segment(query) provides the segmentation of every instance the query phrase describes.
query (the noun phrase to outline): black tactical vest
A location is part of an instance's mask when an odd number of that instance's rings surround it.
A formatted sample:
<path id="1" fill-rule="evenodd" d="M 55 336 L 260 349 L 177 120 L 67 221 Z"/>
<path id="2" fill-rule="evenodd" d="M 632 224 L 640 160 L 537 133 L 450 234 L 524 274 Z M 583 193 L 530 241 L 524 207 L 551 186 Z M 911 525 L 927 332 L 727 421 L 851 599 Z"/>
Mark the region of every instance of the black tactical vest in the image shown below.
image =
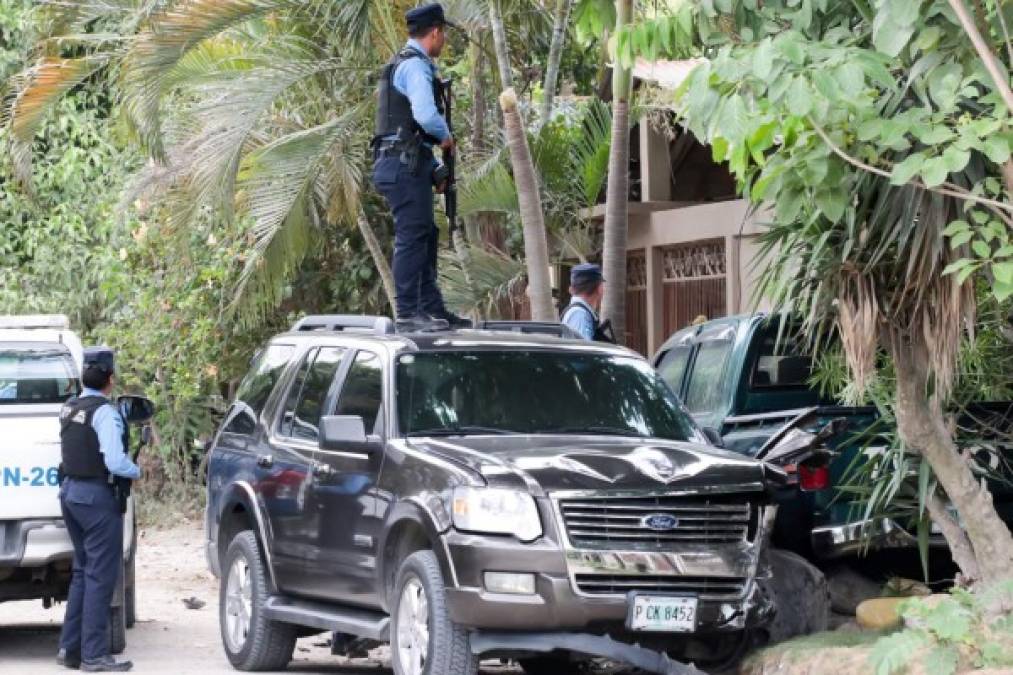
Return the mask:
<path id="1" fill-rule="evenodd" d="M 374 146 L 383 138 L 398 135 L 403 141 L 416 134 L 430 144 L 438 144 L 439 140 L 425 133 L 413 117 L 409 98 L 397 90 L 393 82 L 395 71 L 400 64 L 414 58 L 424 58 L 423 54 L 411 47 L 406 47 L 392 58 L 383 68 L 377 90 L 377 100 L 378 104 L 373 141 Z M 444 116 L 443 86 L 441 80 L 433 76 L 433 95 L 438 112 Z"/>
<path id="2" fill-rule="evenodd" d="M 109 405 L 110 401 L 104 397 L 90 396 L 70 399 L 60 412 L 61 428 L 61 451 L 62 455 L 61 470 L 64 475 L 77 478 L 105 478 L 109 476 L 101 450 L 98 436 L 92 425 L 95 412 L 104 405 Z M 129 430 L 124 422 L 123 440 L 125 453 L 129 447 Z"/>

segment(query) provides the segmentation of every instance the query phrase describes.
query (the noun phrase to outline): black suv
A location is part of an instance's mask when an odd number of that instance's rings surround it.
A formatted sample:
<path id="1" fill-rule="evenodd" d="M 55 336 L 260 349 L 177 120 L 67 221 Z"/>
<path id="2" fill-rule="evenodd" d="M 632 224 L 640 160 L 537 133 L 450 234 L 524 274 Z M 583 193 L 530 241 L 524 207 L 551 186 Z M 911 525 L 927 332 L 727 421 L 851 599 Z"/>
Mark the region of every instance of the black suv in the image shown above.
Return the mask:
<path id="1" fill-rule="evenodd" d="M 388 318 L 325 316 L 306 318 L 270 341 L 255 359 L 215 439 L 210 458 L 206 523 L 208 565 L 221 578 L 220 621 L 224 646 L 231 663 L 241 670 L 280 669 L 290 660 L 297 636 L 330 630 L 338 653 L 389 640 L 397 675 L 454 675 L 475 673 L 479 655 L 516 658 L 529 673 L 567 673 L 565 661 L 594 655 L 625 661 L 652 672 L 683 672 L 667 658 L 699 661 L 724 658 L 773 613 L 763 582 L 765 535 L 773 514 L 766 493 L 772 470 L 763 464 L 711 447 L 663 381 L 640 356 L 621 348 L 546 335 L 491 330 L 397 333 Z"/>

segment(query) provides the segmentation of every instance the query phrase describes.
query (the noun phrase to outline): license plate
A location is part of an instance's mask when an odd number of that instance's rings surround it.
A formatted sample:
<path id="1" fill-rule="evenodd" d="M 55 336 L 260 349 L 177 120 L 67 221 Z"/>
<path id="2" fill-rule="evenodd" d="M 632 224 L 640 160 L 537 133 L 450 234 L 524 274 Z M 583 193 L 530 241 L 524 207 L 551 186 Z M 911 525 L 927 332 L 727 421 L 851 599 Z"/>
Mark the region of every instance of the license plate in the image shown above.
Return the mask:
<path id="1" fill-rule="evenodd" d="M 694 632 L 696 628 L 696 620 L 698 601 L 696 597 L 676 596 L 635 595 L 630 599 L 628 623 L 631 630 L 654 632 Z"/>

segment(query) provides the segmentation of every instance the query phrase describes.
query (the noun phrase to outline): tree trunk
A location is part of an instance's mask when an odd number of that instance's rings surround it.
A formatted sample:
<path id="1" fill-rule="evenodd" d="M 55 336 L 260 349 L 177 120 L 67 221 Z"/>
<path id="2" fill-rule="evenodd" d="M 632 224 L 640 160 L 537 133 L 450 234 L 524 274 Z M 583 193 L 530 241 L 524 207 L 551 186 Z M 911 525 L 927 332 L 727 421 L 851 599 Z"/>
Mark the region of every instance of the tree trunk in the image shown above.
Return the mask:
<path id="1" fill-rule="evenodd" d="M 489 4 L 490 22 L 501 85 L 501 91 L 513 87 L 509 50 L 503 18 L 500 0 L 490 0 Z"/>
<path id="2" fill-rule="evenodd" d="M 561 58 L 565 41 L 567 24 L 573 5 L 573 0 L 557 0 L 556 10 L 554 18 L 553 32 L 543 85 L 543 98 L 540 111 L 539 124 L 545 124 L 549 120 L 553 106 L 553 101 L 558 79 Z"/>
<path id="3" fill-rule="evenodd" d="M 966 551 L 961 549 L 958 540 L 954 550 L 955 559 L 966 577 L 974 578 L 986 587 L 1013 576 L 1013 536 L 996 511 L 989 491 L 973 474 L 967 461 L 960 453 L 946 424 L 941 402 L 929 394 L 930 376 L 927 365 L 930 361 L 929 350 L 920 334 L 913 338 L 901 335 L 896 329 L 892 332 L 889 346 L 896 373 L 896 413 L 900 437 L 908 447 L 919 451 L 930 465 L 941 486 L 959 514 L 962 527 L 972 548 L 977 569 L 966 562 Z"/>
<path id="4" fill-rule="evenodd" d="M 504 118 L 504 129 L 511 160 L 518 197 L 523 232 L 528 282 L 527 292 L 531 303 L 532 319 L 536 321 L 557 321 L 553 307 L 549 274 L 548 246 L 537 176 L 528 145 L 525 126 L 518 108 L 516 93 L 511 89 L 507 89 L 500 95 L 500 104 Z"/>
<path id="5" fill-rule="evenodd" d="M 629 115 L 631 91 L 631 74 L 629 69 L 622 67 L 618 59 L 614 57 L 611 148 L 608 174 L 604 228 L 603 272 L 606 280 L 602 316 L 611 322 L 619 344 L 626 344 L 625 306 L 628 220 L 629 170 Z M 617 33 L 630 21 L 633 9 L 633 0 L 617 0 Z"/>
<path id="6" fill-rule="evenodd" d="M 367 219 L 364 212 L 360 210 L 357 220 L 358 227 L 364 239 L 380 277 L 392 312 L 396 312 L 396 291 L 392 271 L 381 245 Z"/>

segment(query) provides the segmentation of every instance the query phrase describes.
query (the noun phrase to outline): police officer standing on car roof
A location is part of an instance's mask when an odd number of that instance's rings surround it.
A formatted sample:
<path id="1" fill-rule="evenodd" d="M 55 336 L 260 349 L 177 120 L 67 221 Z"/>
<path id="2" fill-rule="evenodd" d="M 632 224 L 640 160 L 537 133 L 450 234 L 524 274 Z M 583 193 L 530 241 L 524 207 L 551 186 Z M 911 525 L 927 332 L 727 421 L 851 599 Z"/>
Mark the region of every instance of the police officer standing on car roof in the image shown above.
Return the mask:
<path id="1" fill-rule="evenodd" d="M 570 280 L 571 301 L 561 316 L 561 321 L 586 340 L 597 341 L 616 342 L 611 335 L 611 324 L 599 322 L 598 314 L 604 294 L 605 284 L 600 266 L 593 264 L 578 264 L 571 269 Z"/>
<path id="2" fill-rule="evenodd" d="M 425 327 L 444 320 L 452 327 L 469 326 L 470 322 L 448 311 L 437 283 L 438 230 L 434 219 L 434 189 L 441 193 L 446 186 L 447 173 L 434 157 L 433 146 L 438 145 L 445 153 L 452 152 L 455 146 L 443 111 L 443 87 L 434 62 L 444 47 L 448 23 L 441 4 L 428 4 L 408 11 L 405 15 L 410 39 L 383 69 L 378 87 L 378 109 L 372 146 L 374 150 L 374 183 L 394 214 L 395 237 L 392 269 L 396 288 L 396 312 L 399 325 L 406 327 Z"/>
<path id="3" fill-rule="evenodd" d="M 113 486 L 113 476 L 134 480 L 140 478 L 140 469 L 127 455 L 129 444 L 128 427 L 119 410 L 109 399 L 115 382 L 114 353 L 106 347 L 85 349 L 82 381 L 84 388 L 80 397 L 69 400 L 61 412 L 62 473 L 64 477 L 59 494 L 63 517 L 74 548 L 73 570 L 57 663 L 88 672 L 128 671 L 133 667 L 130 661 L 115 661 L 110 653 L 109 619 L 112 596 L 122 570 L 123 534 L 123 514 Z"/>

